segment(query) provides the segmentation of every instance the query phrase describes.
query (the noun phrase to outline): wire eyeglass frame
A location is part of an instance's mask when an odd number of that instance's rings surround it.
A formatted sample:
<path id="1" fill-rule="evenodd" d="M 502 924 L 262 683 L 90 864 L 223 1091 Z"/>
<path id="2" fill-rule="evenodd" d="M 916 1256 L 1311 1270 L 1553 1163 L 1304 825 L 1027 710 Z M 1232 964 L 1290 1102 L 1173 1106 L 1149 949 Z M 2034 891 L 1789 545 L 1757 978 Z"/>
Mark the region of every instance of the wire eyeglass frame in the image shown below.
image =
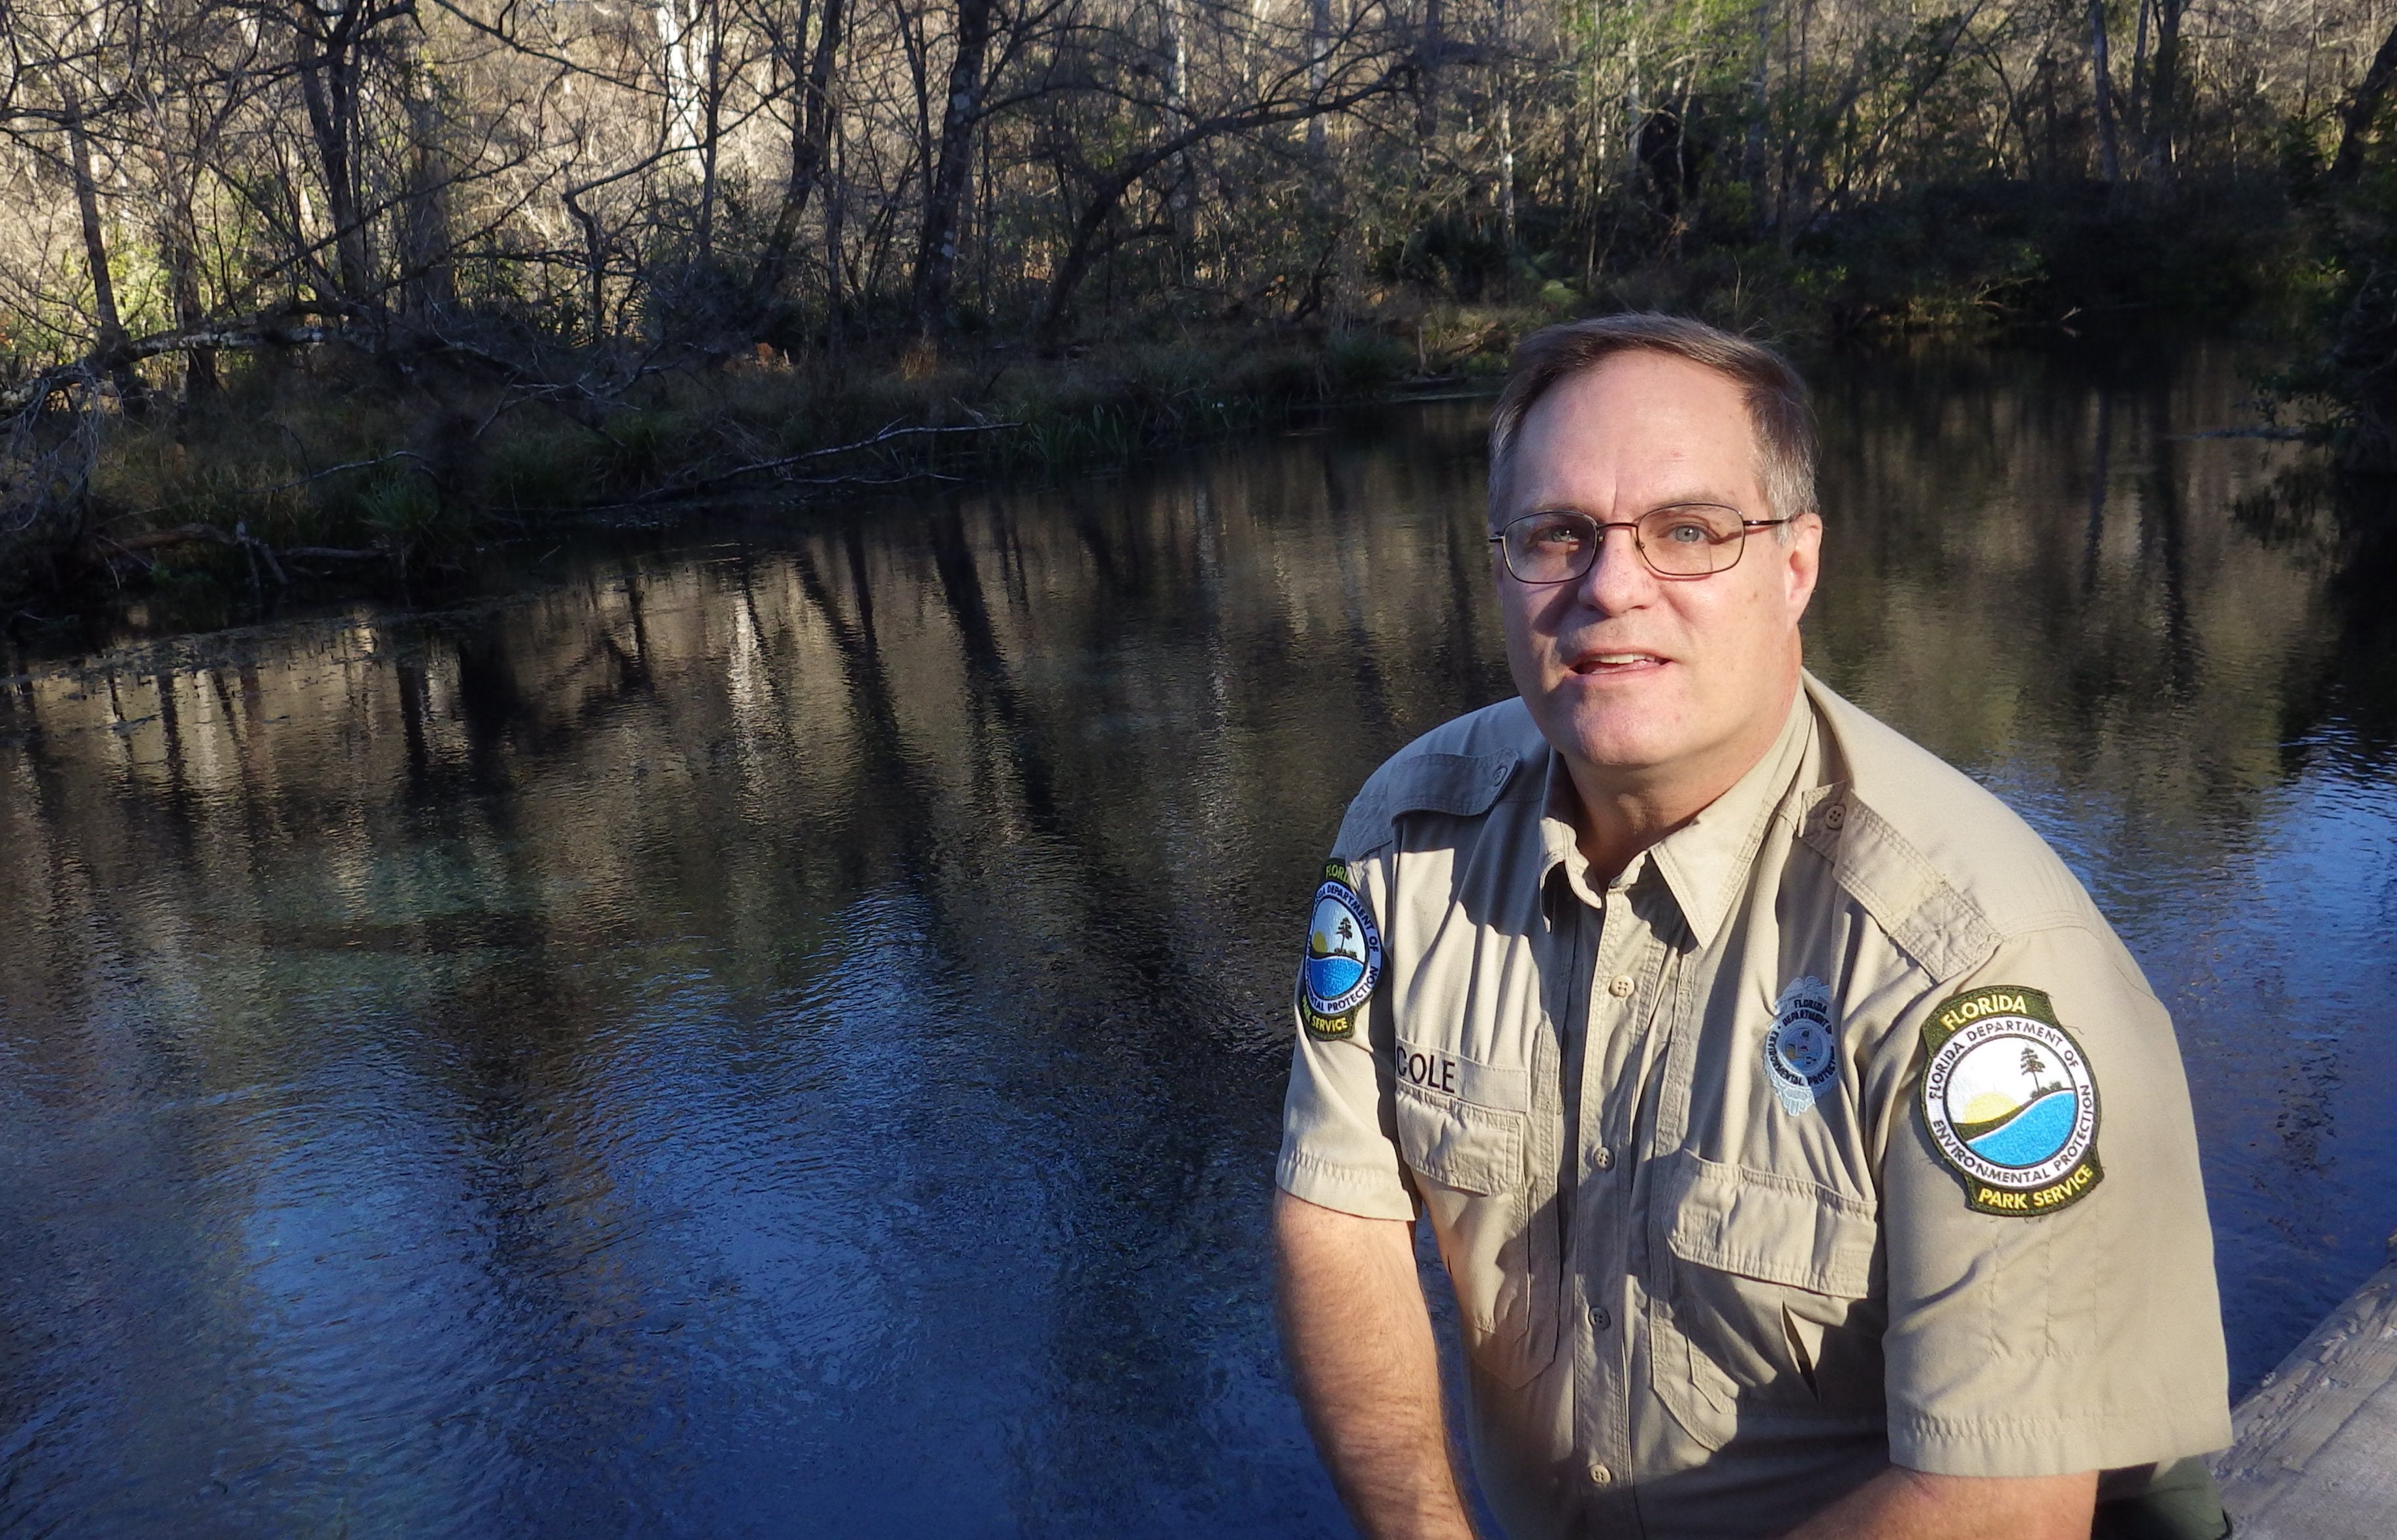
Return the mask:
<path id="1" fill-rule="evenodd" d="M 1573 510 L 1545 510 L 1511 520 L 1489 540 L 1499 547 L 1507 572 L 1526 586 L 1548 586 L 1585 579 L 1600 558 L 1607 531 L 1619 529 L 1630 530 L 1635 547 L 1653 574 L 1667 581 L 1698 581 L 1735 568 L 1747 546 L 1746 537 L 1760 529 L 1791 524 L 1791 518 L 1748 519 L 1728 505 L 1707 503 L 1673 503 L 1652 509 L 1631 521 L 1602 521 Z M 1692 513 L 1726 515 L 1740 526 L 1735 531 L 1716 534 L 1709 529 L 1703 548 L 1710 555 L 1728 545 L 1733 547 L 1729 561 L 1698 571 L 1677 571 L 1660 565 L 1644 534 L 1656 536 L 1661 546 L 1663 531 L 1671 529 L 1671 515 Z M 1573 569 L 1560 576 L 1528 576 L 1516 565 L 1517 551 L 1508 535 L 1526 525 L 1547 519 L 1587 526 L 1583 553 Z M 1713 519 L 1701 519 L 1702 525 L 1712 526 Z"/>

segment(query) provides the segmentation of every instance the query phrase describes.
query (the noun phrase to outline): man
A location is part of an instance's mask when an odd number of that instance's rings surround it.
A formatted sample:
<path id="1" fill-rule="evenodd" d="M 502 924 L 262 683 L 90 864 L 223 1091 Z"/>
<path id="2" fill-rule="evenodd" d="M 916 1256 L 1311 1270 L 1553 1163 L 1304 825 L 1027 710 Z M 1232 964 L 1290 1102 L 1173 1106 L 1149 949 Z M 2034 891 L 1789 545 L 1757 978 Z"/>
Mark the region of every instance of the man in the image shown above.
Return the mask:
<path id="1" fill-rule="evenodd" d="M 1428 1218 L 1454 1289 L 1466 1350 L 1471 1458 L 1491 1507 L 1510 1535 L 2053 1537 L 2117 1533 L 2215 1539 L 2228 1529 L 2197 1453 L 2229 1443 L 2224 1354 L 2190 1110 L 2169 1018 L 2077 881 L 2026 824 L 1973 783 L 1829 692 L 1802 670 L 1799 623 L 1816 580 L 1821 534 L 1803 385 L 1774 354 L 1693 321 L 1627 315 L 1548 328 L 1525 341 L 1493 416 L 1490 502 L 1494 575 L 1518 698 L 1438 728 L 1377 770 L 1348 810 L 1314 902 L 1275 1212 L 1287 1355 L 1317 1442 L 1359 1529 L 1375 1537 L 1471 1534 L 1447 1452 L 1435 1351 L 1413 1256 L 1412 1220 Z"/>

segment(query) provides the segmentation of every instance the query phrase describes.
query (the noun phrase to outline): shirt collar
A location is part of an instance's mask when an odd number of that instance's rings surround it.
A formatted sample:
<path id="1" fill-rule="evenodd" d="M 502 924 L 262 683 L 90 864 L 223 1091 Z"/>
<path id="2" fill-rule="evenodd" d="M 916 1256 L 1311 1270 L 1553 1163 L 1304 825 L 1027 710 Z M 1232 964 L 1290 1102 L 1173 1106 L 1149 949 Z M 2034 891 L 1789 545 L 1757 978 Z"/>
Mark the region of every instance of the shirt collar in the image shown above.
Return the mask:
<path id="1" fill-rule="evenodd" d="M 1710 944 L 1741 888 L 1774 812 L 1784 799 L 1813 740 L 1813 714 L 1803 688 L 1796 690 L 1779 734 L 1761 757 L 1730 789 L 1675 831 L 1634 858 L 1611 886 L 1630 888 L 1653 866 L 1662 877 L 1700 948 Z M 1541 829 L 1544 851 L 1540 877 L 1545 889 L 1561 865 L 1576 896 L 1595 904 L 1600 897 L 1589 889 L 1587 867 L 1579 851 L 1575 818 L 1579 804 L 1562 757 L 1550 747 L 1547 754 L 1547 800 Z"/>

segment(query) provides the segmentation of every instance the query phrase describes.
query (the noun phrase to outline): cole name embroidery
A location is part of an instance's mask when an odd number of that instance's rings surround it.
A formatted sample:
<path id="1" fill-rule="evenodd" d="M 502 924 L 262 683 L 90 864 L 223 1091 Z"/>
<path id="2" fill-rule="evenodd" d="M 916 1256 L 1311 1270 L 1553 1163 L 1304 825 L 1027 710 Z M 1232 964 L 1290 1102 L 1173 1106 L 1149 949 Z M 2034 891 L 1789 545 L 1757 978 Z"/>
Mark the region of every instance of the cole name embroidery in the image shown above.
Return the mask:
<path id="1" fill-rule="evenodd" d="M 1399 1056 L 1399 1075 L 1410 1084 L 1423 1090 L 1455 1095 L 1458 1090 L 1459 1064 L 1454 1058 L 1405 1049 Z"/>

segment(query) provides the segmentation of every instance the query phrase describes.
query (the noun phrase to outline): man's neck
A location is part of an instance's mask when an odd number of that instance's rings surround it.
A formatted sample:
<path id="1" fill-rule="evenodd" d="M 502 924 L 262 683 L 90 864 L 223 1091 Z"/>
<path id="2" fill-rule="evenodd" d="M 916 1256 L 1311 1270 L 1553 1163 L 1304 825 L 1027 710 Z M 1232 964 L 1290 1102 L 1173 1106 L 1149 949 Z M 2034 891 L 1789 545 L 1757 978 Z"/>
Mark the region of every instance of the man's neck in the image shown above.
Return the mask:
<path id="1" fill-rule="evenodd" d="M 1788 720 L 1788 704 L 1785 708 L 1693 762 L 1634 770 L 1593 765 L 1568 755 L 1567 766 L 1579 804 L 1577 846 L 1590 868 L 1590 880 L 1599 887 L 1611 882 L 1643 851 L 1693 820 L 1730 790 L 1772 750 Z"/>

